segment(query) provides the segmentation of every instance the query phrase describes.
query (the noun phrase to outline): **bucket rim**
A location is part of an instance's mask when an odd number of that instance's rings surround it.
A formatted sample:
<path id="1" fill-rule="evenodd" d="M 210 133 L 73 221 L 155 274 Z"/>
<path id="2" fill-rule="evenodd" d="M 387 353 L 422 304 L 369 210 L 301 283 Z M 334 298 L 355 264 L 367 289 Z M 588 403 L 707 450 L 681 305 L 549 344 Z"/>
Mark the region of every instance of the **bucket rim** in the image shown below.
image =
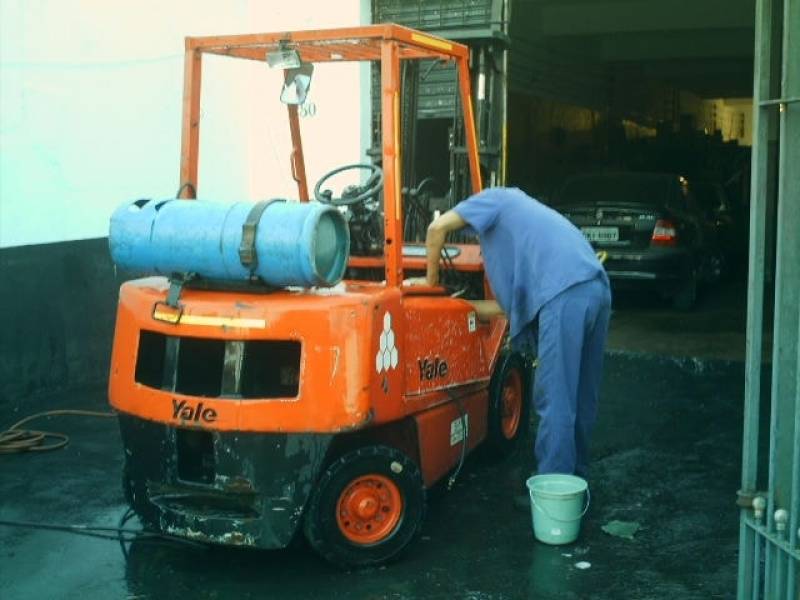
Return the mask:
<path id="1" fill-rule="evenodd" d="M 527 479 L 526 485 L 530 493 L 538 495 L 542 497 L 552 499 L 584 493 L 588 490 L 588 482 L 584 479 L 575 475 L 563 473 L 536 474 Z M 540 489 L 535 489 L 536 483 L 541 483 L 548 480 L 556 480 L 567 481 L 575 484 L 577 488 L 571 491 L 562 493 L 556 493 Z"/>

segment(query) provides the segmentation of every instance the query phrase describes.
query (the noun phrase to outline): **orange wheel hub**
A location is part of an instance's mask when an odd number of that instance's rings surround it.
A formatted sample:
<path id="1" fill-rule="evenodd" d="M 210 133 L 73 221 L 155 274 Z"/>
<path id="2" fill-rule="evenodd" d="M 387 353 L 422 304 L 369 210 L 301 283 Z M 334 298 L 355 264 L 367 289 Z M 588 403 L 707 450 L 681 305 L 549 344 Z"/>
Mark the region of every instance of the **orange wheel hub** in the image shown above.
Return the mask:
<path id="1" fill-rule="evenodd" d="M 387 538 L 395 529 L 400 520 L 403 508 L 403 501 L 398 487 L 390 478 L 376 474 L 369 474 L 357 478 L 350 482 L 340 495 L 336 507 L 337 524 L 344 537 L 353 543 L 364 545 L 377 543 Z"/>
<path id="2" fill-rule="evenodd" d="M 508 374 L 504 382 L 501 399 L 501 429 L 506 439 L 510 439 L 514 437 L 519 427 L 522 413 L 522 379 L 518 370 L 512 369 Z"/>

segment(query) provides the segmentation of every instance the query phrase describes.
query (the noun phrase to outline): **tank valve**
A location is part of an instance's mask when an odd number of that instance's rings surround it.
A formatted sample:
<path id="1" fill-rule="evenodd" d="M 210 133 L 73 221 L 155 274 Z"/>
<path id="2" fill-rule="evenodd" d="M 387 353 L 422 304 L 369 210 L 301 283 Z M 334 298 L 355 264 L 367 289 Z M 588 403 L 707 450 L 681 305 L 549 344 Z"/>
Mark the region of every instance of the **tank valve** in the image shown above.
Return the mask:
<path id="1" fill-rule="evenodd" d="M 752 505 L 754 512 L 755 519 L 760 522 L 763 519 L 766 506 L 766 499 L 762 496 L 756 496 L 752 501 Z"/>

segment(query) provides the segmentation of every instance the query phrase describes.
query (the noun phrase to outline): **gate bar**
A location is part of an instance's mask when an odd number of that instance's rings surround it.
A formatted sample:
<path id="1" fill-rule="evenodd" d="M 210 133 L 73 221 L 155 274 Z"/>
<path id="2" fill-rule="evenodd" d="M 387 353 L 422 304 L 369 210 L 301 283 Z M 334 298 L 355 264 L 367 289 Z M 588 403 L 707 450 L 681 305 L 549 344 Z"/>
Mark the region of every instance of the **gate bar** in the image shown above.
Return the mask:
<path id="1" fill-rule="evenodd" d="M 766 100 L 758 102 L 758 106 L 765 106 L 786 105 L 800 102 L 800 97 L 793 97 L 789 98 L 784 98 L 780 99 Z"/>
<path id="2" fill-rule="evenodd" d="M 788 545 L 796 532 L 798 500 L 794 493 L 794 484 L 800 464 L 797 460 L 797 448 L 790 445 L 797 440 L 798 386 L 798 355 L 800 351 L 800 284 L 800 238 L 796 235 L 800 225 L 800 173 L 796 167 L 800 162 L 800 104 L 785 104 L 779 114 L 780 126 L 778 177 L 778 192 L 776 273 L 772 392 L 773 396 L 772 437 L 770 444 L 769 505 L 767 517 L 770 532 L 776 531 L 775 510 L 779 508 L 788 511 L 790 520 L 782 525 L 790 529 L 779 536 Z M 784 0 L 781 88 L 781 98 L 800 97 L 800 0 Z M 765 598 L 796 598 L 796 576 L 799 558 L 776 551 L 784 546 L 773 545 L 767 556 L 767 566 L 772 556 L 776 565 L 773 585 L 765 589 Z"/>
<path id="3" fill-rule="evenodd" d="M 800 480 L 800 400 L 796 397 L 800 391 L 800 348 L 798 352 L 796 376 L 797 374 L 795 405 L 794 433 L 792 465 L 793 470 L 790 499 L 789 547 L 794 551 L 794 557 L 798 562 L 797 568 L 792 568 L 791 557 L 787 586 L 787 594 L 789 598 L 797 594 L 797 570 L 800 566 L 800 550 L 798 529 L 800 525 Z M 798 340 L 800 340 L 800 316 L 798 322 Z"/>
<path id="4" fill-rule="evenodd" d="M 745 395 L 743 429 L 741 494 L 751 496 L 756 492 L 759 428 L 759 414 L 761 394 L 762 348 L 766 220 L 769 129 L 769 113 L 759 105 L 761 98 L 771 98 L 771 68 L 773 49 L 773 0 L 756 0 L 755 31 L 753 138 L 751 165 L 750 220 L 750 240 L 748 274 L 745 381 Z M 740 512 L 740 534 L 737 597 L 741 600 L 751 597 L 750 590 L 754 591 L 754 561 L 755 547 L 760 541 L 755 532 L 747 526 L 750 508 L 743 505 Z"/>

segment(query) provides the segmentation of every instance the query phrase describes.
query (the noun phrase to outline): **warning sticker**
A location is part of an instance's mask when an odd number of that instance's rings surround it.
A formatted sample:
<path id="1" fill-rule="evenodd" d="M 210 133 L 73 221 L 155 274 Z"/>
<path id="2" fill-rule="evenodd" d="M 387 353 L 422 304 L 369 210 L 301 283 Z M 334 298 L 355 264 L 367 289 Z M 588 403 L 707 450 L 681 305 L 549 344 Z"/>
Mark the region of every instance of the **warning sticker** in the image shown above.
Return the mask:
<path id="1" fill-rule="evenodd" d="M 462 417 L 460 417 L 451 422 L 450 433 L 450 445 L 453 446 L 463 441 L 466 435 L 468 435 L 468 415 L 466 414 Z"/>

